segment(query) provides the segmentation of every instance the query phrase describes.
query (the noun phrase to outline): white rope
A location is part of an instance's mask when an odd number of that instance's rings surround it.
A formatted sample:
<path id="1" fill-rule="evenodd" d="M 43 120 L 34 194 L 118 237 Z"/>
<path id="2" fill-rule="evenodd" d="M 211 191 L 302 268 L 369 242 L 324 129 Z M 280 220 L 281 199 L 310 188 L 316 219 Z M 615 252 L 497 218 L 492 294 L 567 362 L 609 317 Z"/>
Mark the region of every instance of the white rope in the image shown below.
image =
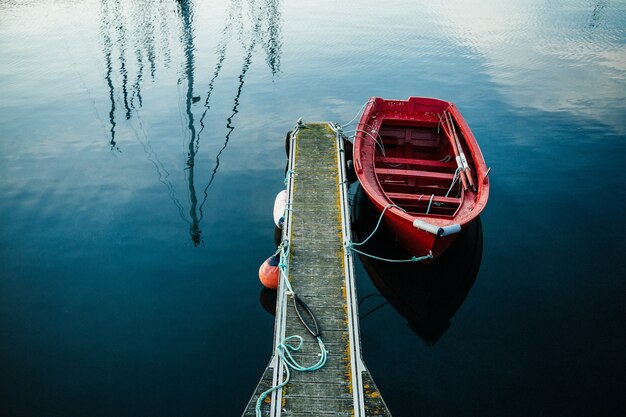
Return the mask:
<path id="1" fill-rule="evenodd" d="M 355 116 L 347 123 L 343 125 L 340 126 L 343 128 L 344 128 L 352 124 L 353 121 L 357 119 L 362 112 L 366 106 L 368 104 L 374 101 L 371 99 L 362 105 L 362 106 Z"/>
<path id="2" fill-rule="evenodd" d="M 432 194 L 430 198 L 429 204 L 425 213 L 425 214 L 429 214 L 429 212 L 431 208 L 432 203 L 434 198 L 434 194 Z"/>

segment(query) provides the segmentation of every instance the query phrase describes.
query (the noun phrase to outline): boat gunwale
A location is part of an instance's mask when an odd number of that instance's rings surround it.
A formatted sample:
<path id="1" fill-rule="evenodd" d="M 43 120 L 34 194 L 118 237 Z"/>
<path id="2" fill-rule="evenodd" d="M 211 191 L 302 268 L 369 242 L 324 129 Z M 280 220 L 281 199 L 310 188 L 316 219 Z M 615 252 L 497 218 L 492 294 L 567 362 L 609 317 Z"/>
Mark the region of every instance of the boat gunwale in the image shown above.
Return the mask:
<path id="1" fill-rule="evenodd" d="M 448 110 L 460 131 L 460 136 L 468 149 L 473 163 L 477 185 L 477 193 L 471 192 L 476 197 L 465 200 L 469 196 L 463 191 L 462 201 L 453 215 L 421 214 L 411 214 L 395 207 L 390 207 L 387 211 L 389 215 L 401 218 L 405 221 L 412 223 L 414 219 L 420 219 L 438 226 L 444 226 L 457 223 L 463 226 L 477 217 L 482 211 L 486 205 L 489 193 L 489 180 L 486 176 L 487 168 L 481 151 L 476 140 L 467 123 L 453 102 L 427 97 L 410 97 L 406 100 L 389 100 L 372 96 L 364 109 L 358 124 L 354 147 L 354 154 L 355 166 L 364 165 L 361 161 L 362 151 L 366 146 L 373 147 L 371 166 L 375 166 L 376 144 L 365 140 L 365 132 L 372 133 L 367 128 L 376 128 L 374 133 L 377 135 L 385 122 L 390 122 L 397 125 L 411 125 L 410 120 L 383 116 L 377 123 L 377 127 L 372 126 L 369 122 L 374 114 L 392 110 L 377 110 L 376 107 L 380 104 L 394 103 L 405 108 L 396 110 L 408 114 L 417 112 L 413 107 L 429 108 L 438 114 Z M 379 176 L 374 172 L 375 185 L 368 179 L 367 184 L 363 187 L 370 198 L 381 210 L 390 204 L 394 204 L 380 183 Z M 363 173 L 359 177 L 362 183 L 368 177 Z M 468 210 L 466 205 L 474 203 Z M 462 207 L 467 209 L 461 211 Z"/>

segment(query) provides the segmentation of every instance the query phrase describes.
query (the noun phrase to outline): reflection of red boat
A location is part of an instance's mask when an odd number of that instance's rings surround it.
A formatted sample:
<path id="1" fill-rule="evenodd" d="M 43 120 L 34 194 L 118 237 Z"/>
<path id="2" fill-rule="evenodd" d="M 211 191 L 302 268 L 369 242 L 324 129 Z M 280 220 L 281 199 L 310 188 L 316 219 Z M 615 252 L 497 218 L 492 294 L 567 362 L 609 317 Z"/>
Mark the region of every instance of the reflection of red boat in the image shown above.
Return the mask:
<path id="1" fill-rule="evenodd" d="M 361 263 L 375 286 L 397 312 L 407 319 L 411 329 L 429 345 L 433 346 L 448 329 L 452 318 L 464 302 L 478 275 L 482 258 L 483 240 L 481 219 L 479 215 L 475 220 L 467 224 L 454 241 L 438 258 L 427 265 L 419 263 L 397 263 L 387 262 L 360 255 Z M 354 195 L 352 207 L 352 233 L 354 241 L 363 242 L 375 228 L 380 214 L 363 191 L 363 187 L 358 187 Z M 399 258 L 404 251 L 388 228 L 382 225 L 374 235 L 360 248 L 366 253 L 382 258 Z M 361 307 L 366 295 L 360 302 L 361 320 L 377 309 L 371 301 Z"/>
<path id="2" fill-rule="evenodd" d="M 487 203 L 489 191 L 488 171 L 478 145 L 470 129 L 453 103 L 431 98 L 412 97 L 407 100 L 387 100 L 373 97 L 366 105 L 357 128 L 354 146 L 354 165 L 359 180 L 368 196 L 378 211 L 384 212 L 384 219 L 402 245 L 415 256 L 423 256 L 431 252 L 434 258 L 448 247 L 462 228 L 478 216 Z"/>

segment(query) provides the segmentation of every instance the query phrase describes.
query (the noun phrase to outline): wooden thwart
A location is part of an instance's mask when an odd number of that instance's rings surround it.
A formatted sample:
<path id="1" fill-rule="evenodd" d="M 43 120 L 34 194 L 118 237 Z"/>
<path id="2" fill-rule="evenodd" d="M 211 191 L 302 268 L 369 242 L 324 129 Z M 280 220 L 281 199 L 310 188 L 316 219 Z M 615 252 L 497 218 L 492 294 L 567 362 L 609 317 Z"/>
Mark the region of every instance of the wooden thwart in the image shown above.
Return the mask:
<path id="1" fill-rule="evenodd" d="M 392 200 L 417 201 L 424 202 L 429 202 L 431 195 L 429 194 L 418 195 L 405 193 L 386 193 L 388 197 Z M 440 203 L 447 204 L 456 205 L 460 204 L 461 200 L 460 198 L 447 197 L 439 196 L 434 196 L 432 199 L 433 203 Z"/>
<path id="2" fill-rule="evenodd" d="M 291 371 L 291 379 L 283 389 L 276 390 L 261 408 L 263 416 L 323 416 L 392 417 L 361 358 L 357 304 L 352 253 L 344 249 L 343 240 L 350 237 L 350 225 L 347 195 L 347 186 L 342 139 L 337 137 L 328 124 L 319 124 L 309 124 L 292 135 L 290 169 L 297 174 L 290 178 L 288 186 L 291 208 L 284 227 L 283 239 L 289 239 L 290 247 L 288 277 L 295 293 L 306 303 L 316 316 L 328 354 L 326 365 L 317 371 L 307 372 Z M 292 298 L 285 296 L 282 281 L 278 291 L 274 347 L 288 336 L 299 335 L 305 339 L 302 350 L 292 355 L 304 366 L 317 363 L 319 348 L 317 341 L 305 329 L 295 313 Z M 284 374 L 283 364 L 275 353 L 243 414 L 247 417 L 255 415 L 255 405 L 259 394 L 282 381 Z"/>
<path id="3" fill-rule="evenodd" d="M 375 160 L 376 163 L 395 164 L 409 165 L 423 167 L 429 167 L 450 169 L 454 170 L 456 168 L 456 164 L 453 162 L 435 161 L 433 160 L 405 158 L 391 157 L 376 157 Z"/>

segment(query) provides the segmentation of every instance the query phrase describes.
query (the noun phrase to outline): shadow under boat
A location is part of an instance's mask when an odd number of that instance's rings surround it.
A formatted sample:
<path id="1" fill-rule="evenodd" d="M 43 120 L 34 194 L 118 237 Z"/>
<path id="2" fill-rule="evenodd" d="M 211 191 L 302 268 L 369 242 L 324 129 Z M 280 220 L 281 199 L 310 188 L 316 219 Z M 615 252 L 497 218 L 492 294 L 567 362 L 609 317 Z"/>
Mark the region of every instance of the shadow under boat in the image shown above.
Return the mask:
<path id="1" fill-rule="evenodd" d="M 481 221 L 479 217 L 464 229 L 448 249 L 434 261 L 427 265 L 420 263 L 391 263 L 360 255 L 361 262 L 375 286 L 399 314 L 406 318 L 411 329 L 430 346 L 434 345 L 450 326 L 450 320 L 464 302 L 477 277 L 482 257 L 483 239 Z M 380 215 L 359 185 L 353 197 L 352 212 L 352 229 L 354 242 L 360 242 L 366 239 L 376 227 Z M 375 234 L 359 249 L 366 253 L 389 259 L 407 259 L 411 257 L 400 245 L 382 222 Z M 361 304 L 366 298 L 375 294 L 371 294 L 361 298 Z M 370 313 L 361 314 L 362 320 Z"/>

